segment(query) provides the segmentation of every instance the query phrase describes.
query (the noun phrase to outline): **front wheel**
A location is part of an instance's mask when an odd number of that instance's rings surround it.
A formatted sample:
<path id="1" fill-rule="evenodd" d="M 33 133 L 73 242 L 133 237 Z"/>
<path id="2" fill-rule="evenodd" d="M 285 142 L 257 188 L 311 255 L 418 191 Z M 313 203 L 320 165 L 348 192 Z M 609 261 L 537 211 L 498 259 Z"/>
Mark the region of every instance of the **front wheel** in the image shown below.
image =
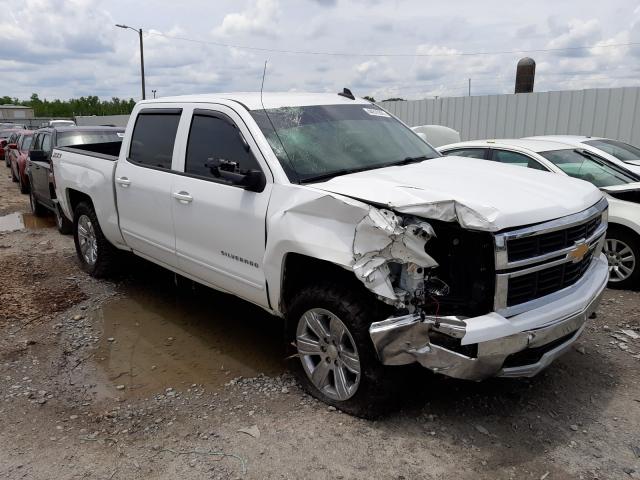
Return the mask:
<path id="1" fill-rule="evenodd" d="M 78 205 L 74 211 L 73 231 L 76 250 L 82 269 L 93 277 L 100 278 L 107 276 L 113 271 L 117 253 L 116 249 L 106 238 L 101 229 L 96 215 L 92 205 L 88 203 L 84 202 Z"/>
<path id="2" fill-rule="evenodd" d="M 390 372 L 391 368 L 383 366 L 378 359 L 368 330 L 371 322 L 386 319 L 386 308 L 374 299 L 365 296 L 357 285 L 342 286 L 328 283 L 303 288 L 296 296 L 291 305 L 288 316 L 294 338 L 298 359 L 295 370 L 302 386 L 312 395 L 326 403 L 350 414 L 367 418 L 375 418 L 389 409 L 393 395 Z"/>
<path id="3" fill-rule="evenodd" d="M 626 289 L 638 287 L 640 283 L 640 241 L 639 237 L 628 231 L 610 226 L 607 234 L 603 251 L 606 255 L 609 266 L 609 286 L 613 288 Z"/>

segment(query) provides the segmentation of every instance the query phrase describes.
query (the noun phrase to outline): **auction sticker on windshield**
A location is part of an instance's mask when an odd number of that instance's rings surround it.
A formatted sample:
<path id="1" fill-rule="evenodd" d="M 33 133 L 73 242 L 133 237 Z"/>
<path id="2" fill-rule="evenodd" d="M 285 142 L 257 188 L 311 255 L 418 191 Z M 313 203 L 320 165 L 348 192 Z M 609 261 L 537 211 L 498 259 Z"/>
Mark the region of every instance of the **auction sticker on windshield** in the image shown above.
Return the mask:
<path id="1" fill-rule="evenodd" d="M 386 117 L 388 118 L 391 116 L 385 112 L 385 111 L 377 109 L 363 108 L 364 111 L 368 114 L 374 116 Z"/>

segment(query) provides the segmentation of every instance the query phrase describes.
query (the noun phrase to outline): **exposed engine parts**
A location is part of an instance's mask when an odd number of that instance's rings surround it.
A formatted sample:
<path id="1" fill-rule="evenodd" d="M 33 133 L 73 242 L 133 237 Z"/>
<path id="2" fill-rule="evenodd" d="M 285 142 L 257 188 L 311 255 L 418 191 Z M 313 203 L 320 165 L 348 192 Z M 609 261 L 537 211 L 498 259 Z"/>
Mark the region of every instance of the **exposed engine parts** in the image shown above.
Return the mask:
<path id="1" fill-rule="evenodd" d="M 354 255 L 356 260 L 352 268 L 359 279 L 382 300 L 400 308 L 406 308 L 411 312 L 424 303 L 426 284 L 431 294 L 448 289 L 444 282 L 432 277 L 429 271 L 439 265 L 426 251 L 428 241 L 436 236 L 430 224 L 416 217 L 410 216 L 399 216 L 390 211 L 371 208 L 368 213 L 357 225 L 354 240 Z"/>

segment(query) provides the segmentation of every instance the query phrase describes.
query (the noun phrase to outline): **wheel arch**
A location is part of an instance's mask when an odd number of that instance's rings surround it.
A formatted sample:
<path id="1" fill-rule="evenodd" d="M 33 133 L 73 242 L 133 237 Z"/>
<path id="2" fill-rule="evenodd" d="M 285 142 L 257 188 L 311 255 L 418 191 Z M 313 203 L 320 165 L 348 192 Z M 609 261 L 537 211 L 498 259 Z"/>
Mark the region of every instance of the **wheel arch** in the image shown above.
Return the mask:
<path id="1" fill-rule="evenodd" d="M 329 279 L 338 283 L 353 283 L 354 288 L 361 288 L 368 292 L 361 282 L 358 281 L 352 271 L 338 264 L 300 253 L 290 252 L 283 256 L 281 271 L 278 300 L 278 305 L 280 313 L 286 316 L 287 312 L 292 300 L 297 292 L 304 287 Z"/>
<path id="2" fill-rule="evenodd" d="M 608 225 L 607 234 L 612 230 L 624 231 L 632 235 L 640 241 L 640 226 L 632 224 L 629 222 L 621 222 L 617 220 L 610 220 Z"/>
<path id="3" fill-rule="evenodd" d="M 80 203 L 85 202 L 89 203 L 93 208 L 93 202 L 90 196 L 87 194 L 78 190 L 72 189 L 67 189 L 66 194 L 67 199 L 69 208 L 72 215 L 75 210 Z"/>

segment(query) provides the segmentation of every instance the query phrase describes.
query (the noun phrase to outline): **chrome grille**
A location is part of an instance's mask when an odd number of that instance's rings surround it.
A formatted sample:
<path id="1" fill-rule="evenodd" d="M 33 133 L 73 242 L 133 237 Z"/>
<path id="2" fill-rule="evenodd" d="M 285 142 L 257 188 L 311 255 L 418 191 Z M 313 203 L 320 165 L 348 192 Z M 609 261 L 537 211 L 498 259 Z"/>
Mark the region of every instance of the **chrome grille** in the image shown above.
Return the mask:
<path id="1" fill-rule="evenodd" d="M 585 223 L 574 226 L 564 229 L 529 237 L 511 239 L 507 241 L 508 260 L 511 262 L 521 260 L 564 249 L 565 248 L 574 246 L 577 241 L 590 238 L 600 225 L 602 220 L 600 215 Z"/>
<path id="2" fill-rule="evenodd" d="M 600 255 L 602 248 L 607 225 L 607 201 L 603 199 L 594 206 L 577 214 L 536 225 L 495 235 L 496 253 L 496 290 L 494 308 L 497 312 L 505 316 L 511 316 L 535 307 L 534 302 L 552 301 L 580 281 L 589 268 L 594 258 Z"/>
<path id="3" fill-rule="evenodd" d="M 520 276 L 514 277 L 509 280 L 507 299 L 507 307 L 513 306 L 539 298 L 575 284 L 587 270 L 593 257 L 592 251 L 590 252 L 577 263 L 569 262 Z"/>

